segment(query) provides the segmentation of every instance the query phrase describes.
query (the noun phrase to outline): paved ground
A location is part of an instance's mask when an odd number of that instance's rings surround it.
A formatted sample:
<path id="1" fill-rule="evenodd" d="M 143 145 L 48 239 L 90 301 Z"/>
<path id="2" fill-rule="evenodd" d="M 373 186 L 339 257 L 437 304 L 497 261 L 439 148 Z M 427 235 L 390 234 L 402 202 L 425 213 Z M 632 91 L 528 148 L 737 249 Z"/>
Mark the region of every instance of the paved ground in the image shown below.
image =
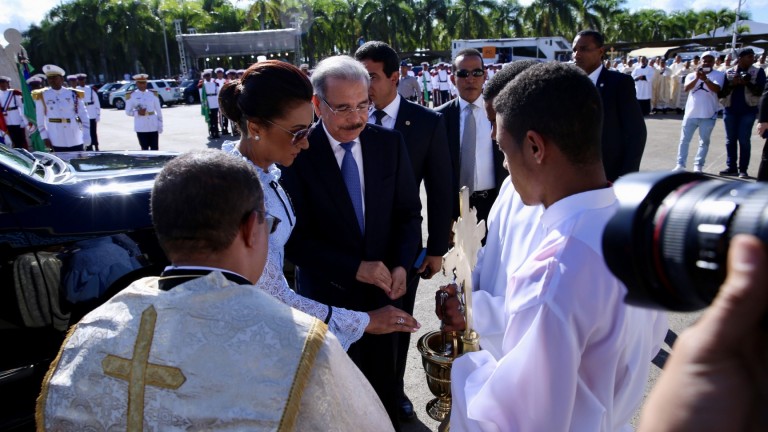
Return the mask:
<path id="1" fill-rule="evenodd" d="M 404 432 L 437 431 L 437 423 L 426 415 L 425 406 L 432 397 L 427 387 L 420 356 L 415 347 L 416 340 L 423 334 L 438 328 L 439 323 L 433 313 L 434 304 L 433 299 L 434 292 L 439 286 L 448 282 L 445 277 L 437 276 L 431 280 L 422 282 L 417 297 L 415 316 L 422 325 L 421 331 L 413 336 L 406 379 L 406 391 L 414 404 L 419 419 L 404 425 Z M 200 105 L 181 105 L 163 109 L 165 131 L 160 137 L 160 150 L 184 151 L 208 147 L 219 148 L 223 139 L 208 141 L 205 121 L 200 115 Z M 656 115 L 647 118 L 648 138 L 641 170 L 668 170 L 674 168 L 682 115 Z M 106 108 L 102 113 L 102 120 L 98 127 L 102 150 L 139 149 L 138 140 L 133 132 L 132 121 L 124 112 Z M 722 120 L 718 120 L 712 136 L 711 145 L 704 172 L 715 173 L 725 168 L 724 128 Z M 671 314 L 670 327 L 676 332 L 681 331 L 697 318 L 699 314 Z M 753 150 L 750 174 L 756 174 L 763 142 L 753 137 Z M 690 149 L 688 167 L 692 167 L 697 144 L 693 142 Z M 652 386 L 660 371 L 654 365 L 648 387 Z M 423 233 L 426 239 L 426 222 Z"/>

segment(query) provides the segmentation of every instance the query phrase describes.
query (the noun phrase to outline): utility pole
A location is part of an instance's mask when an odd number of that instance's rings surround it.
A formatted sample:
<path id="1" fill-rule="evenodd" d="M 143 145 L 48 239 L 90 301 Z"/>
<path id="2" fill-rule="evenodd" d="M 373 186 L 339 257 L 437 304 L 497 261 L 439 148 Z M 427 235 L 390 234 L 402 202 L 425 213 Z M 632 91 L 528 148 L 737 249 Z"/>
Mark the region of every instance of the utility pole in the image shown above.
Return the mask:
<path id="1" fill-rule="evenodd" d="M 297 67 L 302 63 L 302 52 L 301 33 L 302 35 L 301 28 L 301 18 L 297 13 L 294 17 L 294 27 L 296 31 L 296 38 L 295 57 L 295 61 Z"/>
<path id="2" fill-rule="evenodd" d="M 180 67 L 181 73 L 184 78 L 188 78 L 188 68 L 185 50 L 182 36 L 181 25 L 181 19 L 176 19 L 172 22 L 174 23 L 180 58 Z"/>
<path id="3" fill-rule="evenodd" d="M 171 76 L 171 69 L 170 65 L 168 45 L 167 41 L 166 30 L 165 22 L 162 16 L 159 16 L 162 26 L 163 35 L 164 43 L 165 53 L 167 69 L 167 77 L 170 78 Z"/>
<path id="4" fill-rule="evenodd" d="M 742 3 L 746 3 L 746 0 L 738 0 L 737 12 L 736 19 L 733 26 L 733 31 L 731 47 L 731 58 L 733 59 L 737 58 L 736 48 L 737 32 L 738 26 L 740 19 L 740 14 Z"/>

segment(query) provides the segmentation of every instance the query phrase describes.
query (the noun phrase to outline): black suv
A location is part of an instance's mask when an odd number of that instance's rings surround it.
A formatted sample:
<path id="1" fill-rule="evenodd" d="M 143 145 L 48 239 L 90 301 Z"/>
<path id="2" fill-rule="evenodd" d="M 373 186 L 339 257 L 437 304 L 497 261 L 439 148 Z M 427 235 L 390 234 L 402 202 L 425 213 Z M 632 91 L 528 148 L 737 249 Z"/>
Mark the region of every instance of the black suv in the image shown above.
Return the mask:
<path id="1" fill-rule="evenodd" d="M 0 146 L 0 342 L 3 346 L 3 354 L 0 358 L 0 394 L 5 396 L 0 408 L 0 430 L 33 430 L 35 401 L 44 375 L 56 355 L 69 327 L 84 315 L 136 279 L 146 275 L 158 274 L 168 262 L 158 244 L 151 223 L 149 200 L 154 178 L 164 164 L 177 155 L 169 152 L 110 152 L 32 153 Z"/>

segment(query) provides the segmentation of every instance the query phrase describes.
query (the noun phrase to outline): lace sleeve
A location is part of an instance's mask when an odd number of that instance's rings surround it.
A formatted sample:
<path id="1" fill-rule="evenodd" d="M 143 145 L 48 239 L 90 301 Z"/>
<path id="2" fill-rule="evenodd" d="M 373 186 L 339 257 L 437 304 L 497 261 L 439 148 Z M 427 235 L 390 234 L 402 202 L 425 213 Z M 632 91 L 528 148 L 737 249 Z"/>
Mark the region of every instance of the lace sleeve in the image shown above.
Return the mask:
<path id="1" fill-rule="evenodd" d="M 327 318 L 328 306 L 295 293 L 288 285 L 282 271 L 282 263 L 276 264 L 273 256 L 269 255 L 263 273 L 257 284 L 257 286 L 287 305 L 302 311 L 323 321 Z M 338 339 L 345 351 L 362 336 L 369 322 L 369 317 L 367 313 L 348 310 L 343 308 L 333 307 L 331 320 L 328 324 L 329 328 Z"/>

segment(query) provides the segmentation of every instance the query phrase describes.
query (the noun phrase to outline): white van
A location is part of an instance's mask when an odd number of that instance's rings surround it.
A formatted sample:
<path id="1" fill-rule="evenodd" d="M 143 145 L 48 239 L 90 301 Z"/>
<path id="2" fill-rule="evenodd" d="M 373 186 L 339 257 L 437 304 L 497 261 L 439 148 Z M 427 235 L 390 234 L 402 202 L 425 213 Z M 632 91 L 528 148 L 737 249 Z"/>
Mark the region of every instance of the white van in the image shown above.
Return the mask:
<path id="1" fill-rule="evenodd" d="M 451 54 L 454 59 L 458 52 L 465 48 L 475 48 L 483 54 L 483 60 L 485 64 L 506 63 L 516 60 L 529 59 L 539 60 L 543 62 L 556 61 L 570 61 L 572 52 L 571 45 L 565 38 L 559 36 L 551 37 L 516 38 L 494 39 L 453 40 Z"/>

